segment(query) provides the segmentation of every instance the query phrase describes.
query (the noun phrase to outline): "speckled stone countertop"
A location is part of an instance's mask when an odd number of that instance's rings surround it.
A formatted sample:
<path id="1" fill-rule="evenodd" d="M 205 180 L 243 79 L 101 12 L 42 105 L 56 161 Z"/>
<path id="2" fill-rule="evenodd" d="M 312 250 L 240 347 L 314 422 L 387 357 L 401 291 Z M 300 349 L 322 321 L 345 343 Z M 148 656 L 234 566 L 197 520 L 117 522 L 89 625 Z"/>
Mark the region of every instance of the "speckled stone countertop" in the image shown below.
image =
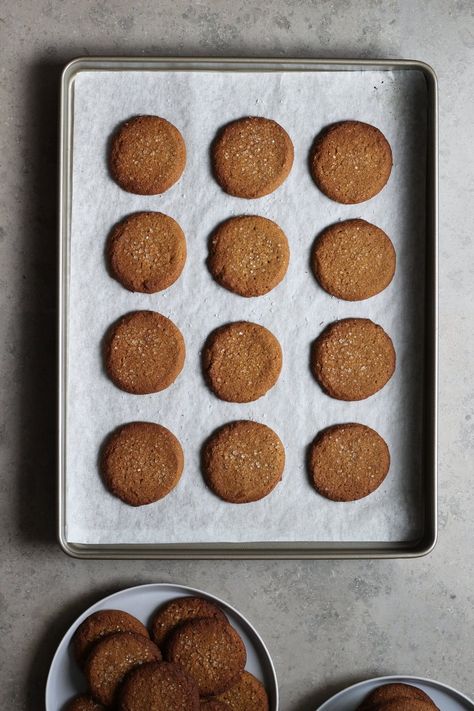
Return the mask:
<path id="1" fill-rule="evenodd" d="M 0 564 L 0 646 L 2 650 L 0 705 L 1 709 L 42 709 L 46 676 L 53 651 L 66 628 L 85 607 L 109 592 L 141 582 L 170 581 L 201 587 L 228 600 L 254 622 L 271 650 L 280 682 L 282 711 L 312 711 L 328 696 L 352 682 L 384 674 L 404 673 L 439 679 L 474 697 L 474 567 L 473 538 L 474 404 L 473 345 L 474 262 L 473 221 L 474 157 L 472 88 L 474 81 L 474 4 L 469 0 L 271 0 L 265 4 L 252 0 L 138 0 L 134 4 L 124 0 L 4 0 L 0 5 L 0 45 L 2 49 L 0 89 L 0 297 L 1 301 L 0 514 L 2 549 Z M 55 540 L 55 392 L 57 93 L 61 67 L 74 56 L 123 54 L 407 58 L 424 60 L 434 66 L 440 81 L 440 428 L 439 432 L 440 522 L 439 543 L 432 554 L 422 559 L 386 561 L 254 562 L 176 562 L 76 561 L 62 554 Z"/>

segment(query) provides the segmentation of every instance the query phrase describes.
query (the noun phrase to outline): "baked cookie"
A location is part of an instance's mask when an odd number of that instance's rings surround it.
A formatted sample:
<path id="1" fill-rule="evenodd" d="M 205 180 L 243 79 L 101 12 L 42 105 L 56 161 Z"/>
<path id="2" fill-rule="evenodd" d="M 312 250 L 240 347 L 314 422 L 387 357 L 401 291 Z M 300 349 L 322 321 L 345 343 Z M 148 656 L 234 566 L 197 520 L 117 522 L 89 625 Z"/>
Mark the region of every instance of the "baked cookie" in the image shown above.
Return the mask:
<path id="1" fill-rule="evenodd" d="M 200 705 L 200 711 L 228 711 L 229 707 L 226 704 L 214 699 L 209 699 L 211 700 L 203 701 Z"/>
<path id="2" fill-rule="evenodd" d="M 192 678 L 176 665 L 165 662 L 158 662 L 143 665 L 135 669 L 128 674 L 121 689 L 118 707 L 119 711 L 199 711 L 200 704 L 198 687 Z"/>
<path id="3" fill-rule="evenodd" d="M 279 226 L 271 220 L 260 216 L 243 216 L 228 219 L 216 229 L 211 239 L 208 262 L 209 269 L 217 282 L 229 290 L 242 296 L 251 297 L 266 294 L 279 284 L 286 274 L 289 260 L 289 248 L 287 238 Z"/>
<path id="4" fill-rule="evenodd" d="M 273 430 L 261 423 L 250 421 L 237 421 L 225 425 L 215 432 L 204 445 L 202 459 L 206 481 L 215 494 L 226 501 L 239 504 L 252 502 L 263 498 L 269 494 L 281 480 L 285 463 L 285 451 L 282 442 Z"/>
<path id="5" fill-rule="evenodd" d="M 344 300 L 355 301 L 369 298 L 383 291 L 391 282 L 395 271 L 396 255 L 392 242 L 383 230 L 361 219 L 351 219 L 333 225 L 324 230 L 316 240 L 312 253 L 312 268 L 316 278 L 322 287 L 329 293 Z"/>
<path id="6" fill-rule="evenodd" d="M 74 698 L 64 707 L 64 711 L 105 711 L 105 707 L 101 704 L 97 702 L 90 696 L 86 694 L 84 694 Z"/>
<path id="7" fill-rule="evenodd" d="M 246 661 L 246 651 L 245 646 L 240 637 L 231 625 L 216 619 L 201 619 L 188 621 L 179 626 L 172 634 L 169 641 L 167 652 L 167 656 L 170 661 L 179 665 L 190 675 L 194 678 L 198 685 L 200 696 L 205 697 L 212 696 L 222 693 L 232 686 L 239 678 L 244 669 Z"/>
<path id="8" fill-rule="evenodd" d="M 318 434 L 310 448 L 309 459 L 310 474 L 316 490 L 325 497 L 334 501 L 354 501 L 369 495 L 379 487 L 387 475 L 390 464 L 390 456 L 388 447 L 382 437 L 372 429 L 362 424 L 348 423 L 329 427 Z"/>
<path id="9" fill-rule="evenodd" d="M 128 192 L 143 195 L 153 195 L 163 193 L 179 180 L 186 165 L 186 147 L 183 137 L 176 127 L 165 119 L 157 116 L 142 115 L 132 118 L 121 125 L 112 138 L 109 165 L 112 176 L 119 185 Z"/>
<path id="10" fill-rule="evenodd" d="M 265 689 L 262 683 L 248 671 L 244 671 L 239 681 L 233 687 L 223 694 L 217 697 L 219 701 L 223 702 L 230 711 L 269 711 L 269 700 Z"/>
<path id="11" fill-rule="evenodd" d="M 314 375 L 323 389 L 332 397 L 341 400 L 352 401 L 365 399 L 383 388 L 395 371 L 396 356 L 392 341 L 382 327 L 365 318 L 347 318 L 332 323 L 323 331 L 313 344 L 311 364 Z"/>
<path id="12" fill-rule="evenodd" d="M 135 422 L 120 426 L 108 439 L 103 450 L 101 460 L 101 468 L 105 484 L 112 493 L 130 506 L 142 506 L 162 499 L 178 484 L 183 470 L 184 458 L 182 447 L 176 437 L 166 428 L 158 424 L 146 422 Z"/>
<path id="13" fill-rule="evenodd" d="M 110 706 L 115 702 L 118 690 L 123 680 L 129 671 L 142 664 L 161 660 L 161 653 L 157 646 L 144 636 L 126 632 L 120 632 L 105 637 L 94 646 L 87 659 L 85 667 L 85 673 L 91 693 L 95 699 L 106 706 Z"/>
<path id="14" fill-rule="evenodd" d="M 212 602 L 206 599 L 198 597 L 181 597 L 170 601 L 161 606 L 153 618 L 151 625 L 151 632 L 152 638 L 158 646 L 163 647 L 169 634 L 179 625 L 192 619 L 215 618 L 227 623 L 227 618 L 219 607 Z"/>
<path id="15" fill-rule="evenodd" d="M 110 328 L 106 338 L 105 349 L 105 366 L 109 376 L 116 386 L 127 392 L 135 394 L 148 394 L 164 390 L 172 384 L 183 368 L 185 356 L 185 344 L 181 332 L 171 320 L 156 312 L 143 310 L 132 312 L 124 316 Z"/>
<path id="16" fill-rule="evenodd" d="M 392 167 L 392 152 L 388 141 L 379 129 L 369 124 L 357 121 L 343 121 L 331 125 L 318 136 L 313 147 L 310 164 L 313 177 L 317 185 L 326 196 L 337 202 L 345 204 L 356 204 L 367 200 L 378 194 L 388 181 Z"/>
<path id="17" fill-rule="evenodd" d="M 421 700 L 433 704 L 431 698 L 422 690 L 414 686 L 402 683 L 391 683 L 378 687 L 367 696 L 358 708 L 367 710 L 370 708 L 402 697 L 405 698 Z"/>
<path id="18" fill-rule="evenodd" d="M 133 292 L 154 293 L 164 290 L 173 284 L 181 274 L 186 260 L 186 241 L 183 231 L 175 220 L 161 212 L 139 212 L 127 216 L 113 228 L 107 243 L 107 255 L 111 273 L 123 286 Z"/>
<path id="19" fill-rule="evenodd" d="M 74 656 L 79 666 L 82 668 L 91 649 L 101 638 L 110 634 L 118 632 L 133 632 L 149 638 L 147 628 L 136 618 L 130 614 L 122 610 L 110 609 L 112 610 L 100 610 L 88 616 L 80 625 L 74 634 L 72 641 Z"/>
<path id="20" fill-rule="evenodd" d="M 244 321 L 238 321 L 220 327 L 211 333 L 206 342 L 202 355 L 203 369 L 209 386 L 220 399 L 231 402 L 251 402 L 261 397 L 277 382 L 282 366 L 282 352 L 279 342 L 272 333 L 261 325 Z"/>
<path id="21" fill-rule="evenodd" d="M 433 711 L 437 709 L 433 702 L 405 696 L 401 696 L 384 703 L 381 703 L 371 707 L 373 709 L 379 711 Z"/>
<path id="22" fill-rule="evenodd" d="M 282 184 L 287 177 L 293 164 L 294 152 L 293 144 L 287 132 L 275 121 L 261 117 L 246 117 L 227 124 L 218 134 L 212 146 L 212 161 L 214 173 L 217 181 L 225 192 L 231 195 L 243 198 L 258 198 L 271 193 Z"/>

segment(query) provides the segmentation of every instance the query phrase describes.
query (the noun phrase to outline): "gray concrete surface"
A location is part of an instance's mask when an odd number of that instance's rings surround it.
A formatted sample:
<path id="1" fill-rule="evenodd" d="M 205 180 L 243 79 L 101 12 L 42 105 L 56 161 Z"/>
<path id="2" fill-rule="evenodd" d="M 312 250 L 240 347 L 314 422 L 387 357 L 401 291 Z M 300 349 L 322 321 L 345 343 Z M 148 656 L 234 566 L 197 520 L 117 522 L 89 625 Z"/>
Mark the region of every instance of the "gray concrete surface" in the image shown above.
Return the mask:
<path id="1" fill-rule="evenodd" d="M 474 697 L 473 527 L 474 401 L 473 352 L 474 246 L 473 242 L 474 160 L 472 87 L 474 83 L 474 4 L 471 0 L 393 1 L 229 0 L 75 0 L 1 0 L 0 5 L 0 137 L 0 346 L 1 350 L 0 463 L 0 518 L 2 549 L 0 567 L 0 709 L 43 709 L 43 688 L 51 656 L 63 632 L 83 608 L 106 593 L 140 582 L 173 581 L 202 587 L 229 600 L 256 624 L 272 652 L 280 681 L 282 711 L 311 711 L 332 693 L 357 680 L 381 674 L 407 673 L 440 679 Z M 54 455 L 55 421 L 55 304 L 57 90 L 60 67 L 70 58 L 85 54 L 262 55 L 318 57 L 392 57 L 421 59 L 434 65 L 440 80 L 441 175 L 440 316 L 440 539 L 431 556 L 418 560 L 375 562 L 82 562 L 67 558 L 55 544 Z"/>

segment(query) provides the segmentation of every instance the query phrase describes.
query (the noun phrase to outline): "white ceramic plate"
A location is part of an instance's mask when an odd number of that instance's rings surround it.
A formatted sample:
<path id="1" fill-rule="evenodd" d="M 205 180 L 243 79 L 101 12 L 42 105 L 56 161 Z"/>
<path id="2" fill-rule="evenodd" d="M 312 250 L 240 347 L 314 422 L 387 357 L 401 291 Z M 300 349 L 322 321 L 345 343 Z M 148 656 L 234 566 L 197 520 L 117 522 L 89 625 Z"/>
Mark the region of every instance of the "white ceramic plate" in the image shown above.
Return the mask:
<path id="1" fill-rule="evenodd" d="M 182 596 L 199 596 L 218 603 L 228 617 L 229 621 L 241 636 L 247 649 L 247 661 L 246 668 L 264 683 L 270 698 L 270 711 L 278 711 L 279 705 L 277 679 L 272 660 L 263 641 L 255 629 L 238 611 L 222 600 L 205 592 L 185 586 L 161 583 L 157 583 L 128 588 L 104 598 L 92 606 L 76 619 L 61 641 L 52 661 L 46 685 L 46 711 L 62 711 L 65 704 L 71 697 L 86 690 L 86 683 L 72 656 L 70 641 L 76 629 L 87 616 L 101 609 L 122 609 L 134 615 L 148 626 L 152 615 L 160 605 L 174 598 Z"/>
<path id="2" fill-rule="evenodd" d="M 474 711 L 474 703 L 468 697 L 451 687 L 436 681 L 419 677 L 405 676 L 385 676 L 361 682 L 351 686 L 339 692 L 318 707 L 317 711 L 354 711 L 367 694 L 379 686 L 389 683 L 406 683 L 420 688 L 428 694 L 441 711 Z"/>

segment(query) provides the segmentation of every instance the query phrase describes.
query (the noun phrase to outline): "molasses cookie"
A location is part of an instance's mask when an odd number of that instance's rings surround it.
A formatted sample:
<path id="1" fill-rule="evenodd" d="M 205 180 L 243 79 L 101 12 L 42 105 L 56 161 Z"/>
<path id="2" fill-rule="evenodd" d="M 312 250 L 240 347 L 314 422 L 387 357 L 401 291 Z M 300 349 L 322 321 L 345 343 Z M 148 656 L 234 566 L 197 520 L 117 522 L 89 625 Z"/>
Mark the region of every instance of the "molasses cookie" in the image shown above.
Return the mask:
<path id="1" fill-rule="evenodd" d="M 130 313 L 124 316 L 112 326 L 107 335 L 105 347 L 105 366 L 109 376 L 116 386 L 127 392 L 135 394 L 146 394 L 160 391 L 170 386 L 181 372 L 185 357 L 185 344 L 182 334 L 172 321 L 159 313 L 144 310 Z"/>
<path id="2" fill-rule="evenodd" d="M 128 216 L 115 226 L 110 235 L 107 246 L 108 260 L 112 275 L 126 288 L 133 292 L 152 293 L 161 291 L 172 285 L 181 274 L 186 258 L 186 243 L 183 231 L 175 220 L 161 212 L 139 212 Z"/>
<path id="3" fill-rule="evenodd" d="M 229 707 L 226 704 L 214 699 L 212 699 L 207 701 L 203 701 L 200 705 L 200 711 L 228 711 Z"/>
<path id="4" fill-rule="evenodd" d="M 313 373 L 323 389 L 332 397 L 341 400 L 352 401 L 365 399 L 383 388 L 394 373 L 396 357 L 391 339 L 381 327 L 368 319 L 358 318 L 347 318 L 330 324 L 315 341 L 313 345 L 311 362 Z"/>
<path id="5" fill-rule="evenodd" d="M 415 698 L 405 696 L 401 696 L 386 702 L 371 707 L 380 711 L 435 711 L 437 708 L 431 700 L 427 702 L 427 701 Z"/>
<path id="6" fill-rule="evenodd" d="M 329 293 L 339 298 L 351 301 L 367 299 L 383 291 L 390 283 L 395 272 L 396 256 L 391 239 L 379 228 L 361 219 L 351 219 L 333 225 L 324 230 L 316 240 L 312 254 L 312 269 L 321 286 Z"/>
<path id="7" fill-rule="evenodd" d="M 246 650 L 243 642 L 232 626 L 217 619 L 203 619 L 186 622 L 179 626 L 172 634 L 168 645 L 167 656 L 170 661 L 181 666 L 198 684 L 200 696 L 205 697 L 212 696 L 222 693 L 236 683 L 244 669 L 246 661 Z"/>
<path id="8" fill-rule="evenodd" d="M 246 297 L 258 296 L 268 293 L 285 277 L 289 259 L 289 246 L 285 234 L 275 222 L 260 216 L 242 216 L 229 219 L 217 228 L 211 239 L 208 266 L 215 280 L 230 291 Z"/>
<path id="9" fill-rule="evenodd" d="M 79 666 L 82 668 L 89 653 L 93 646 L 103 637 L 118 632 L 133 632 L 149 638 L 148 632 L 145 626 L 136 618 L 130 614 L 122 610 L 110 609 L 112 610 L 100 610 L 88 616 L 77 629 L 73 637 L 72 643 L 75 658 Z"/>
<path id="10" fill-rule="evenodd" d="M 227 619 L 222 611 L 217 605 L 210 601 L 203 598 L 195 597 L 181 597 L 166 603 L 158 610 L 153 619 L 151 625 L 151 631 L 153 640 L 158 646 L 163 647 L 169 634 L 179 625 L 192 619 L 215 618 L 226 623 Z"/>
<path id="11" fill-rule="evenodd" d="M 373 707 L 396 699 L 403 698 L 415 699 L 427 702 L 432 703 L 431 698 L 422 690 L 414 686 L 402 683 L 390 683 L 382 686 L 378 687 L 367 696 L 362 703 L 359 708 L 369 709 L 369 707 Z"/>
<path id="12" fill-rule="evenodd" d="M 290 171 L 293 163 L 294 151 L 292 142 L 286 131 L 275 121 L 261 117 L 247 117 L 229 123 L 220 131 L 212 146 L 212 160 L 215 178 L 224 191 L 231 195 L 244 198 L 258 198 L 271 193 L 283 183 Z"/>
<path id="13" fill-rule="evenodd" d="M 165 662 L 156 662 L 142 665 L 130 672 L 127 676 L 120 692 L 119 711 L 199 711 L 199 692 L 195 681 L 179 667 L 173 664 Z"/>
<path id="14" fill-rule="evenodd" d="M 269 700 L 265 689 L 262 683 L 248 671 L 244 671 L 239 681 L 233 687 L 223 694 L 217 697 L 217 700 L 223 702 L 230 711 L 269 711 Z"/>
<path id="15" fill-rule="evenodd" d="M 105 711 L 105 707 L 101 704 L 97 702 L 89 695 L 84 694 L 74 698 L 68 703 L 64 709 L 64 711 Z"/>
<path id="16" fill-rule="evenodd" d="M 388 141 L 379 129 L 369 124 L 357 121 L 343 121 L 330 126 L 317 137 L 312 151 L 311 162 L 311 169 L 314 180 L 322 192 L 332 200 L 345 204 L 356 204 L 367 200 L 379 193 L 388 181 L 392 167 L 392 153 Z"/>
<path id="17" fill-rule="evenodd" d="M 134 422 L 122 426 L 109 437 L 102 452 L 101 467 L 105 484 L 110 491 L 124 502 L 132 506 L 140 506 L 154 502 L 166 496 L 178 483 L 183 470 L 184 458 L 182 447 L 176 437 L 166 428 L 158 424 L 146 422 Z"/>
<path id="18" fill-rule="evenodd" d="M 220 399 L 232 402 L 249 402 L 260 398 L 277 382 L 282 366 L 282 351 L 279 343 L 273 334 L 261 325 L 244 321 L 239 321 L 222 326 L 211 333 L 206 342 L 202 356 L 203 368 L 209 386 Z"/>
<path id="19" fill-rule="evenodd" d="M 225 425 L 215 432 L 204 446 L 202 460 L 206 480 L 211 489 L 223 500 L 238 504 L 256 501 L 268 495 L 281 480 L 285 462 L 285 452 L 282 442 L 273 430 L 261 423 L 250 421 L 237 421 Z"/>
<path id="20" fill-rule="evenodd" d="M 143 115 L 134 117 L 121 125 L 112 138 L 109 164 L 111 173 L 116 182 L 127 192 L 143 195 L 153 195 L 165 192 L 181 177 L 186 161 L 186 149 L 184 140 L 178 129 L 165 119 L 155 116 Z"/>
<path id="21" fill-rule="evenodd" d="M 85 674 L 89 684 L 90 690 L 94 698 L 106 706 L 110 706 L 115 702 L 118 689 L 128 672 L 140 665 L 150 662 L 161 661 L 161 654 L 157 646 L 144 636 L 126 632 L 121 632 L 105 637 L 94 646 L 87 659 L 85 669 Z"/>
<path id="22" fill-rule="evenodd" d="M 325 497 L 334 501 L 352 501 L 360 499 L 375 491 L 385 479 L 390 465 L 390 456 L 388 447 L 380 435 L 372 429 L 362 424 L 349 423 L 329 427 L 318 434 L 310 449 L 309 460 L 310 475 L 317 491 Z"/>

